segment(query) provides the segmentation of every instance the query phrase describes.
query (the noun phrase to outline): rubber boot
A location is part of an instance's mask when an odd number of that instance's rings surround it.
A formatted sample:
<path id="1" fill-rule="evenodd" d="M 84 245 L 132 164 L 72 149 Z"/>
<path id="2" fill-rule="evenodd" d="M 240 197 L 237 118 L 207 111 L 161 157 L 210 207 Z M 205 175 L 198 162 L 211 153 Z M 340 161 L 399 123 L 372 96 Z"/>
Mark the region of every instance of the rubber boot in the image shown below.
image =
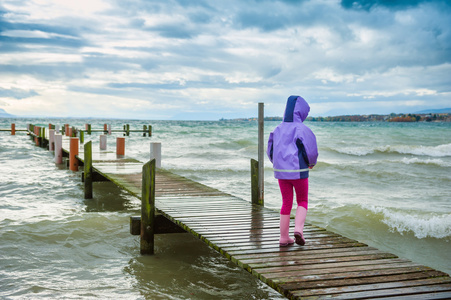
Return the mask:
<path id="1" fill-rule="evenodd" d="M 301 246 L 305 245 L 305 239 L 303 236 L 303 230 L 306 217 L 307 213 L 307 210 L 302 206 L 298 206 L 296 211 L 295 224 L 294 235 L 296 244 L 301 245 Z"/>
<path id="2" fill-rule="evenodd" d="M 279 244 L 282 248 L 283 247 L 294 244 L 294 240 L 289 237 L 290 219 L 290 215 L 284 215 L 280 214 L 280 235 Z"/>

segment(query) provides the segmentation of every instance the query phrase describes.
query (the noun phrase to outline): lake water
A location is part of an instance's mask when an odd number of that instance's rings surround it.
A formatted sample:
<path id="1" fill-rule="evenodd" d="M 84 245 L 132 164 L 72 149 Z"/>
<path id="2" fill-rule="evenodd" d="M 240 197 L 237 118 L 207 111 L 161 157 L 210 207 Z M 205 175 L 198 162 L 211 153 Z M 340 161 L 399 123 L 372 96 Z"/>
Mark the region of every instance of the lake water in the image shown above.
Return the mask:
<path id="1" fill-rule="evenodd" d="M 0 299 L 49 298 L 79 299 L 84 298 L 139 299 L 207 299 L 216 298 L 239 299 L 278 299 L 280 295 L 187 233 L 156 235 L 156 255 L 142 257 L 139 253 L 139 238 L 129 234 L 129 216 L 139 214 L 140 201 L 107 182 L 94 183 L 94 200 L 85 200 L 80 174 L 54 164 L 52 153 L 33 145 L 23 131 L 12 137 L 8 132 L 0 132 Z M 451 273 L 451 123 L 312 123 L 307 123 L 317 136 L 319 148 L 318 165 L 310 172 L 310 185 L 308 222 L 444 272 Z M 0 119 L 0 128 L 9 128 L 13 121 L 18 129 L 24 129 L 27 123 L 47 125 L 51 123 L 61 126 L 66 123 L 79 128 L 90 122 L 94 129 L 102 129 L 104 123 L 112 124 L 112 129 L 121 129 L 126 122 L 134 129 L 141 129 L 144 124 L 154 126 L 151 139 L 135 132 L 126 138 L 126 156 L 148 162 L 151 142 L 162 142 L 162 168 L 250 201 L 250 158 L 257 159 L 257 122 L 163 121 L 54 119 Z M 265 206 L 278 210 L 281 204 L 277 181 L 273 178 L 271 163 L 265 159 Z M 278 123 L 265 121 L 265 139 Z M 115 149 L 115 137 L 123 134 L 113 133 L 108 139 L 108 149 Z M 84 138 L 98 145 L 100 132 Z"/>

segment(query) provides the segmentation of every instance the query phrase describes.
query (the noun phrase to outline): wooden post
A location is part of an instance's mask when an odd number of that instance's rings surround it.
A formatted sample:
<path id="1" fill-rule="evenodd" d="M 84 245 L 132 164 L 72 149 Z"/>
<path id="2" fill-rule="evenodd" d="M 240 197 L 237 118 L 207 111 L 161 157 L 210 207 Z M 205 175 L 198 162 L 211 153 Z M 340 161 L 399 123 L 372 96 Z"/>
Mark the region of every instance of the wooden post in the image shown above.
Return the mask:
<path id="1" fill-rule="evenodd" d="M 104 124 L 104 134 L 107 134 L 108 133 L 107 124 Z"/>
<path id="2" fill-rule="evenodd" d="M 152 127 L 150 124 L 148 127 L 148 136 L 151 137 L 152 133 Z"/>
<path id="3" fill-rule="evenodd" d="M 15 135 L 15 123 L 12 123 L 11 126 L 11 135 Z"/>
<path id="4" fill-rule="evenodd" d="M 66 136 L 70 137 L 73 137 L 73 127 L 69 127 L 68 130 L 68 135 Z"/>
<path id="5" fill-rule="evenodd" d="M 130 125 L 128 124 L 126 124 L 126 136 L 129 136 L 130 132 Z"/>
<path id="6" fill-rule="evenodd" d="M 89 135 L 91 135 L 91 124 L 88 124 L 88 130 L 87 128 L 88 134 Z"/>
<path id="7" fill-rule="evenodd" d="M 156 168 L 161 168 L 161 143 L 157 142 L 153 142 L 151 143 L 150 144 L 150 160 L 155 159 L 156 163 Z"/>
<path id="8" fill-rule="evenodd" d="M 141 218 L 140 253 L 143 254 L 154 254 L 154 238 L 155 204 L 155 160 L 151 160 L 143 166 L 142 177 L 142 195 Z"/>
<path id="9" fill-rule="evenodd" d="M 40 142 L 40 147 L 45 147 L 45 127 L 42 127 L 40 133 L 40 139 L 39 144 Z"/>
<path id="10" fill-rule="evenodd" d="M 50 130 L 49 131 L 49 151 L 54 151 L 55 135 L 55 131 L 56 130 L 52 129 Z"/>
<path id="11" fill-rule="evenodd" d="M 84 144 L 84 131 L 82 130 L 80 130 L 80 143 Z"/>
<path id="12" fill-rule="evenodd" d="M 108 135 L 111 135 L 112 131 L 111 124 L 108 124 Z"/>
<path id="13" fill-rule="evenodd" d="M 100 150 L 106 150 L 107 148 L 107 136 L 105 135 L 100 135 Z"/>
<path id="14" fill-rule="evenodd" d="M 124 156 L 125 154 L 125 138 L 121 137 L 117 137 L 116 150 L 116 154 L 119 156 Z"/>
<path id="15" fill-rule="evenodd" d="M 143 125 L 143 137 L 146 137 L 147 131 L 147 125 Z"/>
<path id="16" fill-rule="evenodd" d="M 65 124 L 65 131 L 64 131 L 66 136 L 70 137 L 69 124 Z"/>
<path id="17" fill-rule="evenodd" d="M 75 137 L 71 137 L 70 140 L 70 149 L 69 162 L 69 166 L 71 171 L 78 171 L 78 160 L 75 156 L 79 154 L 79 139 Z"/>
<path id="18" fill-rule="evenodd" d="M 258 181 L 259 199 L 258 201 L 260 205 L 264 206 L 264 150 L 264 103 L 259 103 L 258 106 L 258 172 L 259 170 Z"/>
<path id="19" fill-rule="evenodd" d="M 85 190 L 84 197 L 86 199 L 92 199 L 93 197 L 92 173 L 92 142 L 90 141 L 84 145 L 84 192 Z"/>
<path id="20" fill-rule="evenodd" d="M 58 164 L 62 164 L 63 162 L 62 157 L 63 159 L 62 146 L 62 135 L 60 134 L 56 134 L 55 137 L 55 163 Z"/>
<path id="21" fill-rule="evenodd" d="M 258 181 L 259 183 L 259 169 L 258 171 L 259 166 L 258 161 L 254 159 L 251 159 L 250 163 L 251 171 L 251 195 L 252 203 L 254 204 L 263 205 L 263 203 L 260 203 L 259 192 Z"/>
<path id="22" fill-rule="evenodd" d="M 35 139 L 35 144 L 36 146 L 40 146 L 40 128 L 39 126 L 35 126 L 34 129 L 35 136 L 36 135 L 38 136 Z"/>

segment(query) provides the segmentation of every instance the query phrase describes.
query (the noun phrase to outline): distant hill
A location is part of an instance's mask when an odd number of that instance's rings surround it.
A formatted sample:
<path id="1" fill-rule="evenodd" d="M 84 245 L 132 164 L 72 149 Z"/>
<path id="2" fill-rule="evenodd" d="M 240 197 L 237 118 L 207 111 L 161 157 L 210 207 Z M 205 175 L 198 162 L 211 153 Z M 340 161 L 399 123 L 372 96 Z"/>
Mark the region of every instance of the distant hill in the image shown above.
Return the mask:
<path id="1" fill-rule="evenodd" d="M 445 108 L 441 109 L 430 109 L 414 112 L 417 114 L 429 114 L 446 113 L 451 113 L 451 108 Z"/>
<path id="2" fill-rule="evenodd" d="M 0 108 L 0 118 L 10 118 L 15 116 L 8 113 L 4 110 Z"/>

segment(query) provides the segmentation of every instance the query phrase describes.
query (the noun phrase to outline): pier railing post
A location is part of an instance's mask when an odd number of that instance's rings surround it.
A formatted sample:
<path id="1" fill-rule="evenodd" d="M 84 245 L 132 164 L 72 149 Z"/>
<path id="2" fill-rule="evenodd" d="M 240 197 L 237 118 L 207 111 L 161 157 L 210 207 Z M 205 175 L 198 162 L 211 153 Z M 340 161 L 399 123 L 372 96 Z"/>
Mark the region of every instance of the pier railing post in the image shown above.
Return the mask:
<path id="1" fill-rule="evenodd" d="M 55 131 L 54 129 L 50 129 L 49 132 L 49 151 L 54 151 L 55 137 Z"/>
<path id="2" fill-rule="evenodd" d="M 15 123 L 12 123 L 11 126 L 11 135 L 15 135 Z"/>
<path id="3" fill-rule="evenodd" d="M 260 195 L 258 183 L 259 181 L 259 164 L 257 160 L 253 159 L 252 158 L 250 162 L 251 174 L 251 194 L 252 204 L 256 204 L 259 205 L 264 206 L 264 203 L 259 196 Z"/>
<path id="4" fill-rule="evenodd" d="M 146 137 L 147 131 L 147 125 L 143 125 L 143 137 Z"/>
<path id="5" fill-rule="evenodd" d="M 106 150 L 107 148 L 107 136 L 105 135 L 100 135 L 100 147 L 99 145 L 100 150 Z"/>
<path id="6" fill-rule="evenodd" d="M 144 164 L 142 172 L 142 195 L 141 218 L 141 228 L 140 251 L 141 254 L 154 254 L 154 232 L 155 210 L 155 161 L 154 159 Z"/>
<path id="7" fill-rule="evenodd" d="M 150 144 L 150 160 L 155 159 L 156 163 L 156 168 L 161 168 L 161 143 L 159 142 L 153 142 L 151 143 Z"/>
<path id="8" fill-rule="evenodd" d="M 125 154 L 125 138 L 121 137 L 117 137 L 116 146 L 116 152 L 117 156 L 124 156 Z"/>
<path id="9" fill-rule="evenodd" d="M 62 142 L 62 135 L 60 134 L 55 134 L 55 154 L 55 163 L 57 164 L 61 164 L 63 163 L 63 159 Z"/>
<path id="10" fill-rule="evenodd" d="M 258 201 L 260 205 L 264 206 L 264 149 L 264 103 L 259 103 L 258 106 L 258 181 L 259 199 Z"/>
<path id="11" fill-rule="evenodd" d="M 84 145 L 84 198 L 87 199 L 92 199 L 93 197 L 92 173 L 92 142 L 90 141 Z"/>
<path id="12" fill-rule="evenodd" d="M 69 162 L 70 170 L 73 171 L 78 171 L 78 160 L 75 156 L 79 154 L 79 139 L 75 137 L 71 137 L 70 140 L 70 149 Z"/>

